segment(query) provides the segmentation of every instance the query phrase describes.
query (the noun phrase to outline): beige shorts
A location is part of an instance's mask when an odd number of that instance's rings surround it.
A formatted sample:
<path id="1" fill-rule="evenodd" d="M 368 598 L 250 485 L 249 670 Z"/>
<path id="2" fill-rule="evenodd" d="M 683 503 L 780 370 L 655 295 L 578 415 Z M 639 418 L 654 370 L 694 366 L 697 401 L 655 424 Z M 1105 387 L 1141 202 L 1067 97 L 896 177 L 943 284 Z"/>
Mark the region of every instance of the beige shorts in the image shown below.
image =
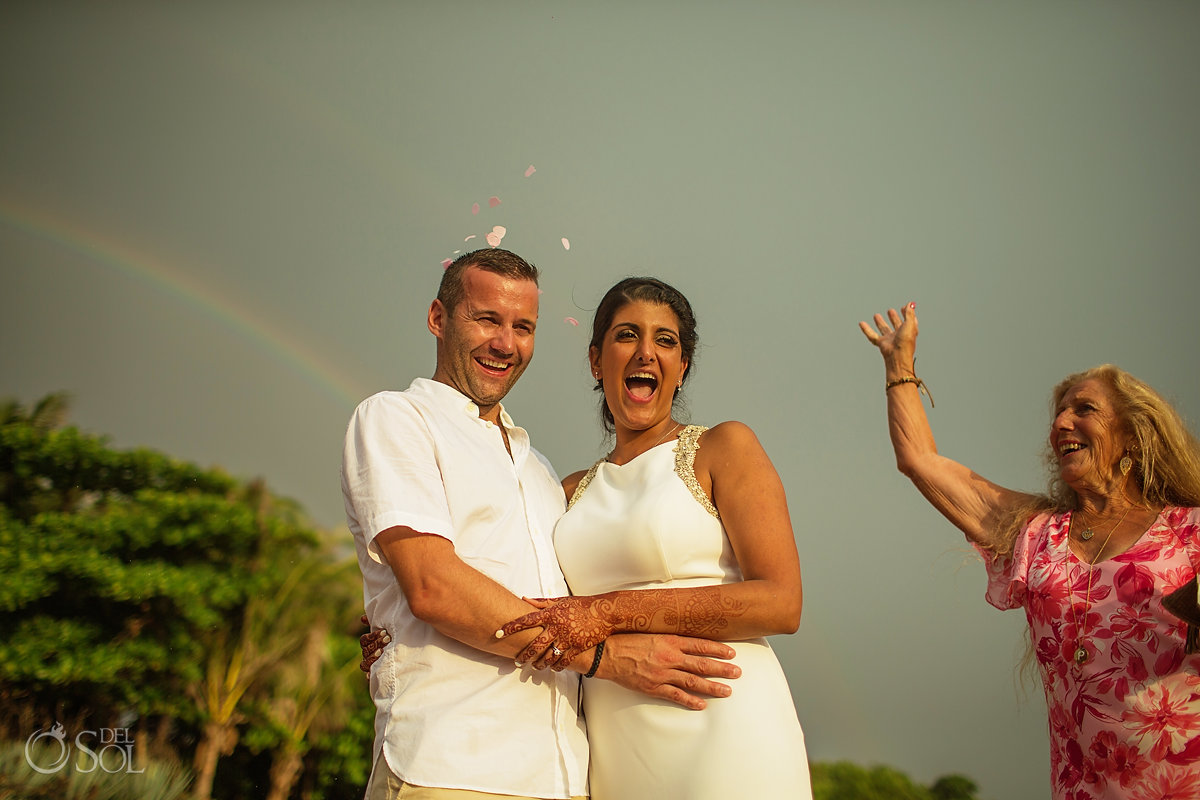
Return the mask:
<path id="1" fill-rule="evenodd" d="M 392 773 L 381 751 L 374 766 L 366 791 L 365 800 L 496 800 L 496 798 L 507 798 L 511 800 L 547 800 L 544 798 L 534 798 L 525 796 L 503 795 L 458 789 L 418 786 L 405 783 Z M 570 800 L 588 800 L 587 796 L 576 796 Z"/>

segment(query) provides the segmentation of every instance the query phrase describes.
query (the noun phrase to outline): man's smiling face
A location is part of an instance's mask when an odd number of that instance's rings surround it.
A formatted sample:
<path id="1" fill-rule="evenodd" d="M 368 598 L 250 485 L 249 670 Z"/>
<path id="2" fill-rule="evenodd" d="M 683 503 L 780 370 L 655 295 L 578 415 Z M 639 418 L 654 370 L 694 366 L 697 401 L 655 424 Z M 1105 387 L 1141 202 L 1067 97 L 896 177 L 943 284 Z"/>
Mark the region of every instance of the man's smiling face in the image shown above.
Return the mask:
<path id="1" fill-rule="evenodd" d="M 429 311 L 429 329 L 438 338 L 437 367 L 433 378 L 457 389 L 477 404 L 482 418 L 498 421 L 498 405 L 532 360 L 538 308 L 538 287 L 533 281 L 507 277 L 470 266 L 462 274 L 463 296 L 453 309 L 447 309 L 436 299 Z"/>

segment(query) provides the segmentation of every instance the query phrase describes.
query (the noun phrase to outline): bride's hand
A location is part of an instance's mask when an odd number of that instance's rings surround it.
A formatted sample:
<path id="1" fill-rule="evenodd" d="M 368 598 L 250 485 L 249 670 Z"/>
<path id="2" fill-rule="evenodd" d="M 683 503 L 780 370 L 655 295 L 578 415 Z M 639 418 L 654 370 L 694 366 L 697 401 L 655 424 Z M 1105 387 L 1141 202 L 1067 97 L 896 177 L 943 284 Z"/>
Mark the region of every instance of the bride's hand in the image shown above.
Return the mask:
<path id="1" fill-rule="evenodd" d="M 497 633 L 497 638 L 540 626 L 542 631 L 517 657 L 517 662 L 530 663 L 537 669 L 550 668 L 560 672 L 580 653 L 603 641 L 614 632 L 612 626 L 601 618 L 596 607 L 598 598 L 585 596 L 573 596 L 553 599 L 525 599 L 539 609 L 507 623 Z"/>
<path id="2" fill-rule="evenodd" d="M 360 670 L 369 675 L 372 666 L 380 657 L 383 649 L 391 640 L 389 632 L 384 628 L 372 628 L 369 632 L 360 636 L 359 640 L 362 653 L 362 660 L 359 666 Z M 363 625 L 369 625 L 367 616 L 363 614 L 360 619 Z"/>

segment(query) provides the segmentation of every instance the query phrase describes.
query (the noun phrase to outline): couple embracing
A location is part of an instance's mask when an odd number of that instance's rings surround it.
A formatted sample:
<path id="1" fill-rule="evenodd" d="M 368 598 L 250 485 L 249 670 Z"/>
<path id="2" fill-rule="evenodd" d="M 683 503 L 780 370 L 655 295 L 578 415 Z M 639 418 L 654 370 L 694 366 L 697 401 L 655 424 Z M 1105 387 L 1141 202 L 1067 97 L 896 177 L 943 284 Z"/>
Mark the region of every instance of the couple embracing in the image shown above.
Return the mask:
<path id="1" fill-rule="evenodd" d="M 369 671 L 376 712 L 375 762 L 367 798 L 594 798 L 601 800 L 811 796 L 803 736 L 782 669 L 763 636 L 795 632 L 803 607 L 800 569 L 782 483 L 751 429 L 734 421 L 703 429 L 674 419 L 675 400 L 695 365 L 697 326 L 690 304 L 675 288 L 652 278 L 627 278 L 609 290 L 596 309 L 587 356 L 614 447 L 603 460 L 561 481 L 500 404 L 532 359 L 538 315 L 537 269 L 513 253 L 492 248 L 464 255 L 447 268 L 427 320 L 438 354 L 433 379 L 417 378 L 405 392 L 380 392 L 358 406 L 347 430 L 342 473 L 343 493 L 363 575 L 367 616 L 390 639 Z"/>

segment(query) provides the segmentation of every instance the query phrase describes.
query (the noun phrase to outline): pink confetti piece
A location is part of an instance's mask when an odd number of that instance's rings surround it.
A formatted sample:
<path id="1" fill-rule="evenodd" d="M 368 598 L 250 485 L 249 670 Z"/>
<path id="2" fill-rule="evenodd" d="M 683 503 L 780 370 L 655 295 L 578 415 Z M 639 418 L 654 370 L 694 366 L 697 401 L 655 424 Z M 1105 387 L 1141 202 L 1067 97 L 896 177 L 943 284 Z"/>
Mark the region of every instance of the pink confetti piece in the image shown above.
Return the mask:
<path id="1" fill-rule="evenodd" d="M 473 215 L 477 215 L 480 210 L 480 206 L 477 202 L 472 205 L 471 212 Z"/>
<path id="2" fill-rule="evenodd" d="M 527 167 L 524 173 L 524 177 L 529 177 L 536 172 L 535 168 L 532 164 Z"/>
<path id="3" fill-rule="evenodd" d="M 489 207 L 494 208 L 500 204 L 501 200 L 496 196 L 489 197 L 488 203 Z"/>
<path id="4" fill-rule="evenodd" d="M 477 236 L 476 234 L 472 234 L 465 237 L 464 242 L 469 241 L 473 239 Z"/>
<path id="5" fill-rule="evenodd" d="M 493 229 L 485 238 L 489 245 L 493 247 L 498 247 L 506 233 L 507 232 L 505 227 L 497 225 Z"/>
<path id="6" fill-rule="evenodd" d="M 564 322 L 565 322 L 577 327 L 579 324 L 578 320 L 573 317 L 568 316 L 564 318 Z"/>
<path id="7" fill-rule="evenodd" d="M 561 240 L 563 248 L 568 251 L 570 250 L 570 243 L 568 238 L 564 237 Z"/>
<path id="8" fill-rule="evenodd" d="M 459 249 L 457 249 L 453 251 L 453 254 L 456 255 L 461 254 L 462 251 Z"/>
<path id="9" fill-rule="evenodd" d="M 451 259 L 447 258 L 442 261 L 441 264 L 444 270 L 448 268 L 453 262 Z"/>

